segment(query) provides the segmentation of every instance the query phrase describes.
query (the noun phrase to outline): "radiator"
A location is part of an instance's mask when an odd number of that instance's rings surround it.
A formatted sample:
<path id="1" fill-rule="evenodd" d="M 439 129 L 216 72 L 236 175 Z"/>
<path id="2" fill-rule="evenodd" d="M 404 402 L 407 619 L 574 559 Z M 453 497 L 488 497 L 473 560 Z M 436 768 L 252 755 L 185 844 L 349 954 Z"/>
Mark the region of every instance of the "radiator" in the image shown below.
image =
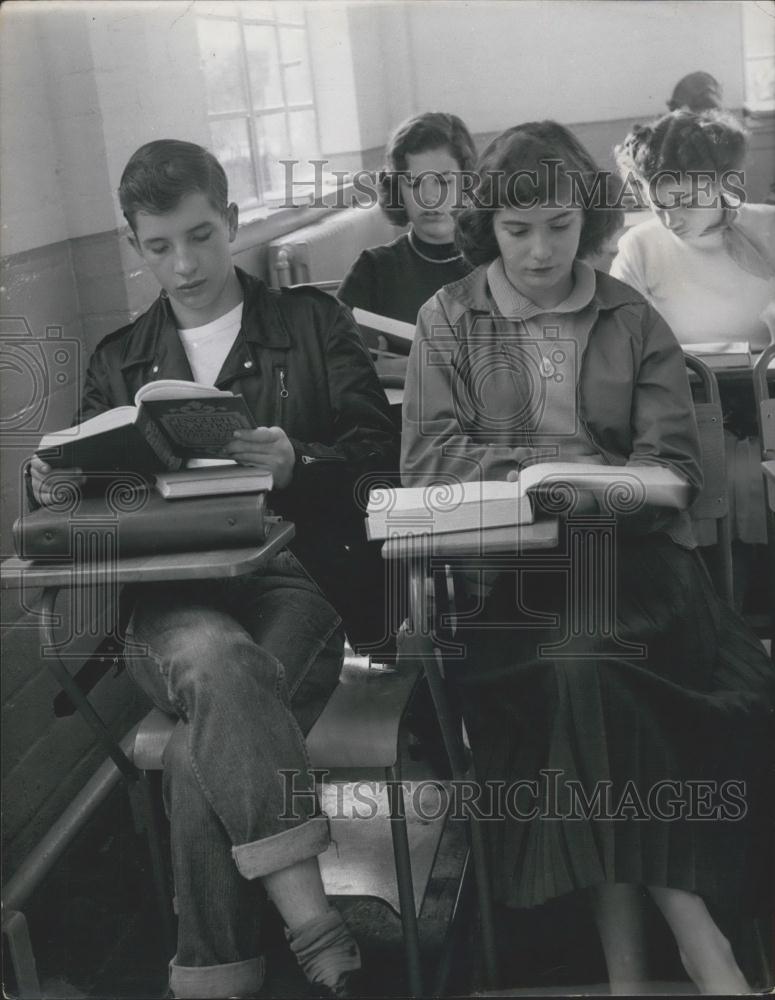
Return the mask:
<path id="1" fill-rule="evenodd" d="M 331 282 L 334 286 L 339 283 L 362 250 L 392 241 L 403 231 L 389 224 L 378 207 L 374 206 L 368 209 L 350 208 L 336 211 L 324 217 L 320 222 L 306 226 L 276 239 L 269 244 L 269 276 L 272 287 L 283 287 L 294 284 Z"/>

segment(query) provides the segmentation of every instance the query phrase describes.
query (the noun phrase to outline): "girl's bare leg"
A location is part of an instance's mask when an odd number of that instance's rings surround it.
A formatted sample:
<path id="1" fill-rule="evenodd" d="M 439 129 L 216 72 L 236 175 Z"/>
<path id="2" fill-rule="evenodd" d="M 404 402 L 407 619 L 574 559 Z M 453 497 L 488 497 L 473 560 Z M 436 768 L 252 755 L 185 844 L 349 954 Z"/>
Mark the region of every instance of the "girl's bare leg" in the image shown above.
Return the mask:
<path id="1" fill-rule="evenodd" d="M 688 891 L 659 887 L 649 887 L 650 892 L 665 918 L 676 940 L 684 968 L 702 993 L 729 995 L 750 993 L 750 987 L 736 961 L 729 942 L 716 925 L 701 897 Z"/>
<path id="2" fill-rule="evenodd" d="M 593 906 L 607 967 L 611 994 L 634 994 L 646 992 L 647 971 L 643 905 L 644 901 L 642 888 L 638 885 L 618 883 L 602 883 L 592 890 Z"/>

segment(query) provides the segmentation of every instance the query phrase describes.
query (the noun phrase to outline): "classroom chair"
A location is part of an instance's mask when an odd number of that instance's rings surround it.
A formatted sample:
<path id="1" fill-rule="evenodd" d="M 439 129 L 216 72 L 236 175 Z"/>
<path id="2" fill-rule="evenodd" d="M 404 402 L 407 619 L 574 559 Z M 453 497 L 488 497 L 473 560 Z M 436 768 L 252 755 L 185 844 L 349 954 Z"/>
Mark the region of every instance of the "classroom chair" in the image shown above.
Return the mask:
<path id="1" fill-rule="evenodd" d="M 414 537 L 388 539 L 383 548 L 383 558 L 404 563 L 409 579 L 411 628 L 399 653 L 399 662 L 406 657 L 420 662 L 432 695 L 456 782 L 472 778 L 472 761 L 465 737 L 461 708 L 445 682 L 445 655 L 453 649 L 456 623 L 455 573 L 478 565 L 492 569 L 513 569 L 515 556 L 519 573 L 542 561 L 541 552 L 555 548 L 559 540 L 558 520 L 544 517 L 513 530 L 507 542 L 503 528 L 435 536 L 419 533 Z M 716 530 L 715 582 L 723 599 L 732 604 L 732 564 L 724 456 L 723 422 L 717 383 L 712 370 L 701 360 L 687 356 L 687 367 L 699 380 L 703 400 L 695 403 L 705 484 L 692 507 L 692 517 L 711 521 Z M 499 963 L 496 949 L 492 894 L 482 830 L 475 816 L 469 815 L 471 849 L 478 890 L 486 986 L 493 990 L 499 983 Z M 613 527 L 582 519 L 569 525 L 565 551 L 589 562 L 588 567 L 573 566 L 573 573 L 585 574 L 596 560 L 600 568 L 613 551 L 609 538 Z M 594 620 L 579 606 L 576 621 Z M 571 570 L 571 556 L 558 555 L 558 565 L 565 558 Z M 586 597 L 582 591 L 577 598 L 582 604 Z M 581 544 L 574 545 L 573 533 Z"/>
<path id="2" fill-rule="evenodd" d="M 758 358 L 753 371 L 753 382 L 762 461 L 762 468 L 767 506 L 767 521 L 769 624 L 770 653 L 773 663 L 775 663 L 775 389 L 773 385 L 775 377 L 768 375 L 775 360 L 775 344 L 771 344 Z"/>
<path id="3" fill-rule="evenodd" d="M 174 950 L 174 920 L 171 904 L 171 887 L 161 833 L 159 805 L 151 790 L 150 773 L 161 770 L 163 753 L 177 721 L 154 708 L 121 742 L 107 729 L 78 682 L 58 656 L 55 630 L 57 597 L 63 589 L 109 586 L 156 581 L 234 577 L 255 570 L 293 537 L 293 525 L 275 519 L 263 544 L 245 549 L 127 558 L 101 565 L 85 556 L 79 563 L 40 564 L 11 558 L 2 565 L 2 583 L 5 588 L 42 589 L 40 633 L 48 667 L 67 696 L 89 725 L 109 759 L 87 789 L 25 863 L 23 872 L 3 889 L 11 908 L 4 926 L 19 982 L 29 989 L 36 981 L 34 958 L 20 907 L 83 823 L 83 811 L 96 807 L 121 776 L 130 792 L 138 825 L 147 835 L 157 909 L 171 955 Z M 444 828 L 444 816 L 432 823 L 415 814 L 411 786 L 400 779 L 401 724 L 419 677 L 419 665 L 404 662 L 400 667 L 378 664 L 349 650 L 337 686 L 306 738 L 312 768 L 331 773 L 337 783 L 345 782 L 347 768 L 356 768 L 361 779 L 365 768 L 377 769 L 384 780 L 388 808 L 380 810 L 381 825 L 352 819 L 342 825 L 334 818 L 336 845 L 320 859 L 328 895 L 372 895 L 386 900 L 400 916 L 406 952 L 407 983 L 412 996 L 423 996 L 418 918 Z M 333 781 L 323 781 L 324 809 L 327 792 L 338 793 Z M 380 848 L 392 844 L 392 865 Z M 450 921 L 457 921 L 460 911 L 456 904 Z"/>

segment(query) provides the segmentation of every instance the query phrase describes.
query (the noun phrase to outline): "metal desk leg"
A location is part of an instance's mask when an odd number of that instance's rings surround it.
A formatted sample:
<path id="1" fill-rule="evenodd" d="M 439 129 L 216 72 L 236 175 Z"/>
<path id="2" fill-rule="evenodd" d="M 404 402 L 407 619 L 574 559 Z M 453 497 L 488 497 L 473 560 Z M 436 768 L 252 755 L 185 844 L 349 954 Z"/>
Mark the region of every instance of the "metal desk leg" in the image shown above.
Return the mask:
<path id="1" fill-rule="evenodd" d="M 82 691 L 55 651 L 57 645 L 53 630 L 55 606 L 60 587 L 50 587 L 43 590 L 42 601 L 43 618 L 40 628 L 41 636 L 49 654 L 43 657 L 47 667 L 95 734 L 106 753 L 126 779 L 133 781 L 138 778 L 139 772 L 123 751 Z"/>
<path id="2" fill-rule="evenodd" d="M 439 661 L 440 657 L 433 644 L 432 612 L 429 606 L 425 585 L 426 559 L 418 558 L 409 562 L 410 594 L 415 647 L 419 652 L 442 732 L 442 737 L 449 757 L 454 781 L 462 781 L 467 778 L 468 764 L 459 726 L 451 710 Z M 467 801 L 464 805 L 468 819 L 472 857 L 476 879 L 481 924 L 484 967 L 487 987 L 495 989 L 499 984 L 499 978 L 492 894 L 483 830 Z"/>
<path id="3" fill-rule="evenodd" d="M 400 774 L 397 767 L 386 768 L 386 787 L 389 803 L 391 828 L 401 919 L 405 949 L 409 992 L 412 997 L 422 997 L 423 993 L 418 923 L 415 902 L 411 861 L 407 830 L 404 797 Z"/>
<path id="4" fill-rule="evenodd" d="M 4 913 L 2 923 L 2 930 L 8 941 L 8 951 L 16 978 L 17 995 L 25 1000 L 29 998 L 37 998 L 41 996 L 40 987 L 35 960 L 31 945 L 26 919 L 20 911 L 11 910 Z"/>

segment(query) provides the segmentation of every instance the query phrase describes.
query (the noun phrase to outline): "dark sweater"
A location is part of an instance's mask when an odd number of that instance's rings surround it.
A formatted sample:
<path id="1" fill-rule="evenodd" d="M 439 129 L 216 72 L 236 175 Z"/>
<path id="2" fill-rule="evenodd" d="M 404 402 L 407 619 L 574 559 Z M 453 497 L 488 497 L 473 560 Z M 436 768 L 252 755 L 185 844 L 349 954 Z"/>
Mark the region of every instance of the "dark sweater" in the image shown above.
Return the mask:
<path id="1" fill-rule="evenodd" d="M 412 247 L 406 234 L 391 243 L 363 251 L 344 279 L 338 291 L 338 297 L 350 307 L 357 307 L 415 325 L 420 307 L 444 285 L 458 280 L 470 272 L 471 267 L 460 257 L 442 262 L 458 253 L 454 244 L 427 244 L 413 234 L 412 239 L 420 253 L 434 260 L 424 260 Z"/>

